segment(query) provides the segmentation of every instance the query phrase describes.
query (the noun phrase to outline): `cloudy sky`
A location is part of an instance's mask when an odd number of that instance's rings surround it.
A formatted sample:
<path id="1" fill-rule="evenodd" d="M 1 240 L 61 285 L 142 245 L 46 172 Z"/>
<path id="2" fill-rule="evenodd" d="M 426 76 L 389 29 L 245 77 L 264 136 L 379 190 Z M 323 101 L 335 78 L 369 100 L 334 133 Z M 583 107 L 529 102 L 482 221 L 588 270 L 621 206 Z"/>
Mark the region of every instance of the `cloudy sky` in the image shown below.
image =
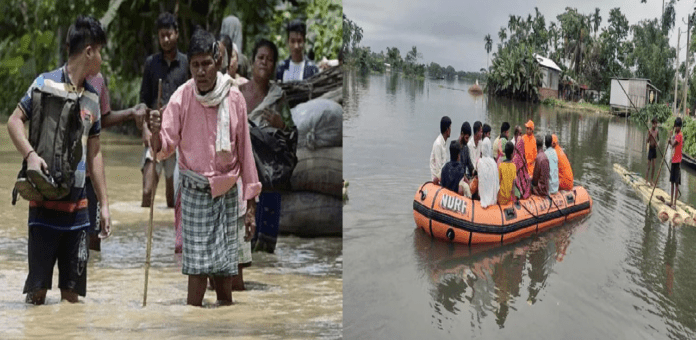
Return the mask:
<path id="1" fill-rule="evenodd" d="M 363 29 L 363 38 L 360 45 L 371 47 L 372 51 L 386 51 L 386 47 L 398 47 L 403 58 L 414 44 L 423 55 L 421 62 L 428 64 L 433 61 L 445 67 L 451 64 L 456 70 L 477 71 L 486 65 L 486 52 L 484 46 L 484 36 L 489 33 L 493 40 L 493 54 L 499 41 L 498 32 L 502 26 L 506 27 L 511 14 L 524 17 L 535 12 L 534 7 L 538 7 L 545 18 L 547 27 L 551 21 L 557 21 L 556 16 L 564 12 L 567 6 L 577 8 L 581 14 L 593 13 L 596 7 L 600 8 L 601 27 L 606 27 L 610 9 L 619 7 L 631 25 L 645 19 L 657 18 L 661 15 L 663 0 L 647 0 L 646 4 L 637 0 L 607 0 L 599 1 L 539 0 L 535 1 L 521 0 L 472 1 L 448 0 L 343 0 L 343 9 L 345 15 Z M 670 34 L 670 46 L 677 46 L 677 28 L 682 26 L 682 31 L 686 30 L 685 18 L 696 6 L 694 0 L 678 0 L 676 4 L 676 26 Z M 686 37 L 683 33 L 681 41 L 680 61 L 684 61 Z"/>

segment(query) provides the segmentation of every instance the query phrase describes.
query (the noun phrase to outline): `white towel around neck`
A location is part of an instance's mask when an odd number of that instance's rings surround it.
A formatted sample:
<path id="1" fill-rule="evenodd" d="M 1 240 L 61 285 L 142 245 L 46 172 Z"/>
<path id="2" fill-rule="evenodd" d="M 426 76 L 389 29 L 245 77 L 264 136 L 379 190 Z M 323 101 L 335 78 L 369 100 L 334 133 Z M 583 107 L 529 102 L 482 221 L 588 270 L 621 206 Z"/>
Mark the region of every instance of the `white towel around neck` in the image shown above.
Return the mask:
<path id="1" fill-rule="evenodd" d="M 217 77 L 214 89 L 201 97 L 196 86 L 195 91 L 196 99 L 204 106 L 209 107 L 218 106 L 217 121 L 217 135 L 215 148 L 216 152 L 231 152 L 230 129 L 230 118 L 229 101 L 227 100 L 229 92 L 232 86 L 236 86 L 236 82 L 228 75 L 217 72 Z"/>

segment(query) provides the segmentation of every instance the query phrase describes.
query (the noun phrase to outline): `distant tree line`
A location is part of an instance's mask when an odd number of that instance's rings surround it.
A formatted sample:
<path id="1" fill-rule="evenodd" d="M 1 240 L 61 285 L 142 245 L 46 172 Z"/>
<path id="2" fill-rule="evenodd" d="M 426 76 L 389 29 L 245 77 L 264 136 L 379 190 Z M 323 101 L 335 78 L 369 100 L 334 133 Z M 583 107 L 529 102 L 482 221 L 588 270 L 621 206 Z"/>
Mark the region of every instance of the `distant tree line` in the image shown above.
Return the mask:
<path id="1" fill-rule="evenodd" d="M 484 75 L 480 72 L 475 72 L 457 71 L 450 65 L 446 67 L 440 66 L 437 62 L 432 62 L 428 65 L 419 62 L 423 59 L 422 53 L 419 52 L 417 46 L 413 46 L 402 58 L 401 51 L 396 47 L 387 47 L 385 51 L 373 52 L 370 47 L 360 46 L 360 42 L 363 37 L 363 29 L 349 19 L 344 13 L 343 18 L 343 53 L 347 64 L 363 70 L 367 70 L 380 73 L 387 71 L 387 65 L 392 72 L 401 72 L 407 76 L 423 78 L 427 75 L 431 78 L 438 79 L 446 78 L 447 79 L 481 79 Z"/>

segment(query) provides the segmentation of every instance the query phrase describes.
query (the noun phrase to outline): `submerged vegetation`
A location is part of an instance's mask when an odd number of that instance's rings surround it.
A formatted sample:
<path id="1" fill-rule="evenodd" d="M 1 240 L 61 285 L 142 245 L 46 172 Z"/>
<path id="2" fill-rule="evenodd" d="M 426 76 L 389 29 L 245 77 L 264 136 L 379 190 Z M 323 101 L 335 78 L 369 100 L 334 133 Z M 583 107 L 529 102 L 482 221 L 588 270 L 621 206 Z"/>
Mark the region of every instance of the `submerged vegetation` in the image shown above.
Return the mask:
<path id="1" fill-rule="evenodd" d="M 524 45 L 515 45 L 509 44 L 500 50 L 493 62 L 488 79 L 487 87 L 489 91 L 497 95 L 509 97 L 522 100 L 535 99 L 539 97 L 539 87 L 542 81 L 542 76 L 540 67 L 534 58 L 532 49 Z"/>
<path id="2" fill-rule="evenodd" d="M 669 46 L 669 35 L 674 33 L 675 15 L 675 0 L 666 1 L 663 17 L 641 21 L 631 26 L 619 8 L 612 8 L 605 19 L 607 24 L 603 27 L 600 9 L 584 14 L 571 7 L 566 7 L 565 11 L 556 16 L 556 21 L 547 21 L 536 7 L 534 13 L 525 16 L 510 15 L 507 27 L 501 27 L 497 35 L 497 49 L 493 54 L 489 77 L 489 90 L 499 95 L 528 100 L 537 100 L 538 92 L 529 89 L 537 84 L 536 73 L 530 65 L 530 55 L 535 53 L 551 59 L 561 68 L 560 77 L 561 84 L 584 85 L 589 89 L 606 93 L 610 92 L 610 80 L 614 77 L 633 77 L 650 79 L 662 94 L 658 101 L 665 102 L 673 97 L 674 86 L 676 49 Z M 600 103 L 608 105 L 608 96 L 601 96 Z M 695 103 L 693 96 L 689 96 L 688 107 L 693 107 Z M 694 72 L 689 72 L 691 85 L 695 82 Z M 486 35 L 484 48 L 488 48 L 490 35 Z M 679 76 L 684 77 L 685 70 L 683 66 L 679 70 Z M 696 86 L 690 87 L 689 92 L 696 91 Z"/>
<path id="3" fill-rule="evenodd" d="M 672 116 L 672 112 L 668 106 L 664 104 L 649 104 L 636 112 L 633 109 L 629 119 L 642 124 L 648 123 L 646 124 L 650 125 L 653 118 L 657 119 L 658 123 L 663 123 L 667 121 Z"/>

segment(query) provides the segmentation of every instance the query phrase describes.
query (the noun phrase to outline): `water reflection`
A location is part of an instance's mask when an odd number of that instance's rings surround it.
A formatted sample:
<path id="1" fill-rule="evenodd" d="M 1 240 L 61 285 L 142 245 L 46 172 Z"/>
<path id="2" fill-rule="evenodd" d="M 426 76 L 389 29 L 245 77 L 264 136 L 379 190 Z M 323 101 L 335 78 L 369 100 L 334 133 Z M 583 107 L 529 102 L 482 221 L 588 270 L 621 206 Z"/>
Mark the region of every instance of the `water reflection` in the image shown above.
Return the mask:
<path id="1" fill-rule="evenodd" d="M 392 72 L 394 73 L 387 74 L 386 77 L 387 77 L 386 90 L 387 94 L 391 95 L 391 99 L 395 95 L 398 87 L 400 78 L 400 74 L 396 72 Z"/>
<path id="2" fill-rule="evenodd" d="M 443 242 L 433 238 L 419 228 L 415 229 L 413 237 L 414 249 L 420 271 L 431 282 L 430 294 L 433 300 L 432 306 L 438 329 L 446 329 L 445 321 L 464 312 L 474 310 L 476 314 L 471 317 L 479 322 L 492 314 L 498 327 L 503 328 L 510 313 L 517 311 L 521 300 L 532 306 L 537 302 L 539 294 L 547 285 L 547 279 L 556 264 L 563 261 L 573 233 L 586 228 L 586 222 L 582 220 L 568 225 L 562 226 L 534 237 L 503 246 L 491 245 L 477 247 Z"/>
<path id="3" fill-rule="evenodd" d="M 625 119 L 591 111 L 574 111 L 486 96 L 482 100 L 466 94 L 470 82 L 424 81 L 425 92 L 411 97 L 411 80 L 398 78 L 397 89 L 389 88 L 389 76 L 370 75 L 370 90 L 357 87 L 348 94 L 347 103 L 359 96 L 359 112 L 345 111 L 344 138 L 351 138 L 344 151 L 344 174 L 351 182 L 351 202 L 344 207 L 344 246 L 350 253 L 344 290 L 345 338 L 448 338 L 457 337 L 498 338 L 589 338 L 696 339 L 696 227 L 672 227 L 659 221 L 630 186 L 626 185 L 612 169 L 615 162 L 643 175 L 646 167 L 645 127 Z M 518 126 L 533 118 L 539 134 L 556 132 L 573 168 L 576 184 L 584 186 L 593 198 L 593 211 L 586 218 L 510 245 L 488 249 L 451 246 L 434 241 L 414 229 L 412 206 L 414 192 L 429 174 L 428 161 L 439 120 L 444 114 L 452 117 L 454 130 L 458 130 L 464 120 L 488 122 L 494 129 L 493 138 L 503 121 Z M 682 200 L 692 205 L 696 204 L 696 172 L 682 171 Z M 659 187 L 670 188 L 663 168 Z M 662 129 L 660 138 L 663 151 L 667 132 Z"/>

